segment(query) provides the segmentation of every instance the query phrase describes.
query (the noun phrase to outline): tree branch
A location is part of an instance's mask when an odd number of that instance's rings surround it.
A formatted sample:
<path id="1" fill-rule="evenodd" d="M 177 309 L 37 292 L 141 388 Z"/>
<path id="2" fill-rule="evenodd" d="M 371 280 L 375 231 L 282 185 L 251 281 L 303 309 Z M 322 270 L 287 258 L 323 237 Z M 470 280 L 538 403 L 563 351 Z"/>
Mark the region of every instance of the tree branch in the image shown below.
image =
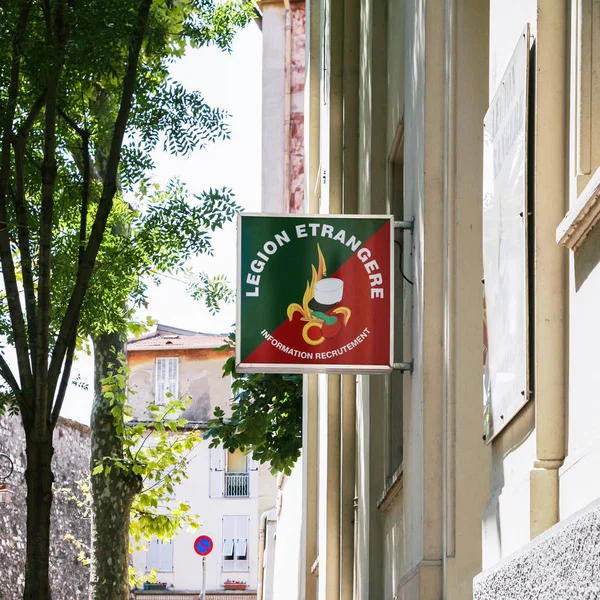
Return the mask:
<path id="1" fill-rule="evenodd" d="M 19 373 L 25 397 L 30 397 L 33 387 L 32 367 L 29 361 L 27 337 L 23 312 L 19 298 L 19 293 L 9 237 L 7 211 L 7 193 L 11 167 L 11 145 L 12 131 L 19 89 L 21 58 L 28 23 L 31 4 L 30 0 L 24 0 L 21 6 L 13 40 L 11 68 L 11 78 L 8 88 L 8 98 L 6 104 L 5 118 L 2 135 L 2 155 L 0 165 L 0 260 L 14 339 Z"/>
<path id="2" fill-rule="evenodd" d="M 87 219 L 89 203 L 90 185 L 90 133 L 81 127 L 59 107 L 58 112 L 61 117 L 78 133 L 82 140 L 82 168 L 81 168 L 83 179 L 82 202 L 80 223 L 79 242 L 79 249 L 78 262 L 79 266 L 83 264 L 87 233 Z"/>
<path id="3" fill-rule="evenodd" d="M 32 126 L 44 105 L 45 95 L 44 91 L 38 98 L 32 106 L 31 110 L 23 123 L 18 130 L 17 135 L 26 138 L 30 131 Z"/>
<path id="4" fill-rule="evenodd" d="M 53 409 L 52 408 L 51 421 L 53 427 L 56 423 L 59 417 L 67 390 L 71 373 L 73 359 L 76 345 L 77 335 L 75 334 L 72 338 L 68 347 L 63 372 L 56 396 Z"/>
<path id="5" fill-rule="evenodd" d="M 54 12 L 54 44 L 52 60 L 48 72 L 46 91 L 44 139 L 44 156 L 41 171 L 41 202 L 40 221 L 37 332 L 35 373 L 36 401 L 35 426 L 41 432 L 46 427 L 48 416 L 50 415 L 55 387 L 50 387 L 46 375 L 48 369 L 50 338 L 49 332 L 50 324 L 50 300 L 52 237 L 54 204 L 54 191 L 57 172 L 56 157 L 56 122 L 58 103 L 58 88 L 64 60 L 64 49 L 66 42 L 66 25 L 64 20 L 65 0 L 57 0 Z"/>
<path id="6" fill-rule="evenodd" d="M 3 355 L 0 354 L 0 374 L 18 398 L 21 391 L 17 381 Z"/>
<path id="7" fill-rule="evenodd" d="M 136 84 L 139 58 L 145 34 L 147 22 L 152 0 L 141 0 L 134 28 L 123 85 L 123 91 L 111 143 L 101 196 L 89 240 L 80 265 L 73 291 L 66 310 L 52 355 L 49 371 L 49 389 L 53 390 L 56 385 L 69 341 L 77 329 L 82 305 L 89 283 L 117 189 L 117 177 L 121 151 L 126 128 L 130 113 Z"/>
<path id="8" fill-rule="evenodd" d="M 15 395 L 15 399 L 21 411 L 23 419 L 29 419 L 29 411 L 28 407 L 24 402 L 22 393 L 18 383 L 10 367 L 1 353 L 0 356 L 0 375 L 5 381 Z"/>
<path id="9" fill-rule="evenodd" d="M 15 173 L 16 191 L 13 197 L 13 202 L 17 219 L 17 232 L 18 244 L 21 257 L 21 267 L 27 319 L 29 346 L 33 364 L 36 365 L 37 355 L 36 348 L 37 326 L 37 307 L 33 274 L 30 239 L 30 224 L 24 189 L 24 168 L 25 138 L 20 132 L 14 139 L 13 143 L 15 156 Z"/>

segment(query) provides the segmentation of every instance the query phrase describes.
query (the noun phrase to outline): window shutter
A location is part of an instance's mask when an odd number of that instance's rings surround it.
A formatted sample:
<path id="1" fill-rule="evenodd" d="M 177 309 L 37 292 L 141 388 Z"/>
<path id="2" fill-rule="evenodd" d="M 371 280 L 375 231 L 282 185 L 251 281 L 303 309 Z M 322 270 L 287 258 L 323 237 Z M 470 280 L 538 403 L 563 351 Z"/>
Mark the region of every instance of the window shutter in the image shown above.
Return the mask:
<path id="1" fill-rule="evenodd" d="M 248 463 L 249 481 L 249 497 L 258 497 L 259 473 L 259 462 L 251 458 L 251 454 L 248 454 L 247 459 Z"/>
<path id="2" fill-rule="evenodd" d="M 170 357 L 166 358 L 156 358 L 156 395 L 155 402 L 162 405 L 168 401 L 167 392 L 169 392 L 176 398 L 178 395 L 178 375 L 179 357 Z"/>
<path id="3" fill-rule="evenodd" d="M 235 558 L 234 554 L 235 550 L 234 545 L 236 530 L 236 517 L 234 516 L 224 515 L 222 519 L 222 570 L 226 572 L 235 571 Z"/>
<path id="4" fill-rule="evenodd" d="M 248 548 L 249 526 L 249 516 L 235 516 L 236 525 L 235 560 L 235 571 L 248 571 Z"/>
<path id="5" fill-rule="evenodd" d="M 167 367 L 168 371 L 167 376 L 167 391 L 171 393 L 175 399 L 178 397 L 178 374 L 179 358 L 167 358 Z"/>
<path id="6" fill-rule="evenodd" d="M 239 539 L 236 545 L 236 560 L 247 560 L 247 539 Z"/>
<path id="7" fill-rule="evenodd" d="M 149 573 L 153 569 L 159 570 L 159 554 L 160 550 L 159 547 L 159 543 L 157 539 L 153 538 L 148 545 L 148 550 L 146 556 L 146 569 Z"/>
<path id="8" fill-rule="evenodd" d="M 166 542 L 159 542 L 160 553 L 159 562 L 159 566 L 158 570 L 161 572 L 171 572 L 173 569 L 173 550 L 172 541 L 168 541 Z"/>
<path id="9" fill-rule="evenodd" d="M 209 459 L 210 463 L 209 474 L 209 495 L 211 498 L 223 496 L 223 481 L 224 477 L 223 470 L 224 453 L 222 447 L 209 448 Z"/>
<path id="10" fill-rule="evenodd" d="M 240 516 L 227 515 L 223 517 L 223 544 L 222 548 L 223 572 L 243 572 L 248 571 L 248 549 L 249 519 L 248 515 Z"/>
<path id="11" fill-rule="evenodd" d="M 166 386 L 166 366 L 165 359 L 157 358 L 156 361 L 156 384 L 155 403 L 160 404 L 164 403 L 165 398 Z"/>

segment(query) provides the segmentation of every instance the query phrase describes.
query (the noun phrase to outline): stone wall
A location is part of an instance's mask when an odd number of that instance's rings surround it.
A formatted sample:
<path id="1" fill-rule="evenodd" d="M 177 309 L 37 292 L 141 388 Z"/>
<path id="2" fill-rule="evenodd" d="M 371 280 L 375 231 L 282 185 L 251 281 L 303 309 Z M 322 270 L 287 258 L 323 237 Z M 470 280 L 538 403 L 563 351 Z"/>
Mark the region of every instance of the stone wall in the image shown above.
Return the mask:
<path id="1" fill-rule="evenodd" d="M 592 600 L 600 597 L 600 500 L 596 502 L 567 520 L 559 523 L 514 554 L 508 557 L 492 568 L 478 575 L 474 582 L 474 600 Z"/>
<path id="2" fill-rule="evenodd" d="M 26 534 L 26 489 L 24 475 L 26 465 L 24 432 L 19 417 L 0 416 L 0 452 L 7 454 L 14 460 L 14 472 L 8 482 L 13 492 L 11 504 L 0 504 L 0 600 L 17 600 L 23 593 Z M 52 518 L 50 570 L 53 600 L 78 600 L 88 597 L 88 568 L 77 561 L 77 551 L 71 542 L 64 540 L 66 534 L 71 534 L 88 545 L 90 536 L 90 526 L 73 501 L 68 501 L 65 494 L 57 493 L 54 498 Z M 88 427 L 73 421 L 62 419 L 58 423 L 54 438 L 55 450 L 53 465 L 55 480 L 55 488 L 76 488 L 75 482 L 80 479 L 83 472 L 89 470 L 90 434 Z"/>

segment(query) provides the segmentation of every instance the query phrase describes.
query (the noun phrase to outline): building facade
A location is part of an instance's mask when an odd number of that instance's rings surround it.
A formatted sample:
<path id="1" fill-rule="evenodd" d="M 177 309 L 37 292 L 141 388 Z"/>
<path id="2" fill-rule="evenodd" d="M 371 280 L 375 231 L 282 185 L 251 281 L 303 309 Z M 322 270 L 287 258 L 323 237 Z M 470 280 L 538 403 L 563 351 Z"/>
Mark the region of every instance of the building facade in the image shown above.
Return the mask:
<path id="1" fill-rule="evenodd" d="M 203 441 L 190 453 L 187 471 L 188 478 L 176 486 L 174 500 L 188 504 L 191 513 L 199 516 L 201 527 L 198 531 L 180 531 L 172 541 L 164 542 L 154 539 L 148 544 L 148 550 L 134 553 L 133 564 L 140 573 L 148 574 L 155 568 L 158 582 L 164 583 L 170 600 L 175 592 L 184 597 L 196 597 L 202 587 L 202 558 L 194 551 L 194 540 L 200 535 L 208 535 L 215 546 L 206 559 L 206 588 L 208 597 L 220 600 L 240 591 L 228 591 L 228 587 L 245 587 L 244 600 L 255 599 L 257 586 L 259 519 L 262 513 L 273 506 L 275 501 L 275 478 L 271 476 L 266 465 L 260 465 L 240 451 L 230 452 L 220 447 L 209 449 L 209 441 Z M 226 336 L 194 332 L 158 325 L 156 331 L 127 343 L 127 360 L 130 371 L 131 402 L 136 420 L 145 420 L 149 403 L 164 403 L 170 395 L 189 398 L 189 407 L 180 415 L 188 421 L 187 427 L 195 427 L 204 431 L 217 406 L 228 412 L 231 408 L 230 379 L 222 377 L 222 367 L 231 352 L 217 349 L 224 345 Z M 162 598 L 158 590 L 136 591 L 136 595 Z M 172 435 L 186 435 L 184 430 Z"/>
<path id="2" fill-rule="evenodd" d="M 312 0 L 306 3 L 306 65 L 304 115 L 305 211 L 310 213 L 391 214 L 414 227 L 396 232 L 395 361 L 412 363 L 411 371 L 397 369 L 388 376 L 308 375 L 305 381 L 304 442 L 302 462 L 281 489 L 280 524 L 302 513 L 299 526 L 288 525 L 287 551 L 299 546 L 298 561 L 281 560 L 275 576 L 294 583 L 280 598 L 341 599 L 585 598 L 598 596 L 598 497 L 599 439 L 595 340 L 600 321 L 594 315 L 600 294 L 598 262 L 599 168 L 597 79 L 600 3 L 592 0 Z M 271 162 L 267 151 L 262 171 L 285 183 L 284 161 Z M 285 202 L 274 202 L 284 184 L 262 201 L 267 212 L 291 210 Z M 282 536 L 278 535 L 277 556 L 282 550 Z M 270 153 L 286 150 L 273 144 Z"/>

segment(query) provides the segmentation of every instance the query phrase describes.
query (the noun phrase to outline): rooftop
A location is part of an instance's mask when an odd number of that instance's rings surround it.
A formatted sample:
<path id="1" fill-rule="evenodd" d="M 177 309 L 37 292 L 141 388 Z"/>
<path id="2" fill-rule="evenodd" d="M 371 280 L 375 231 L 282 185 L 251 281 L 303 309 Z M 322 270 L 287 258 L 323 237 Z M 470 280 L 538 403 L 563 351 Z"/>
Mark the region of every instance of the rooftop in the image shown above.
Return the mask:
<path id="1" fill-rule="evenodd" d="M 217 334 L 192 331 L 173 327 L 159 323 L 155 331 L 127 341 L 127 351 L 163 350 L 184 349 L 213 349 L 221 347 L 227 342 L 228 334 Z"/>

